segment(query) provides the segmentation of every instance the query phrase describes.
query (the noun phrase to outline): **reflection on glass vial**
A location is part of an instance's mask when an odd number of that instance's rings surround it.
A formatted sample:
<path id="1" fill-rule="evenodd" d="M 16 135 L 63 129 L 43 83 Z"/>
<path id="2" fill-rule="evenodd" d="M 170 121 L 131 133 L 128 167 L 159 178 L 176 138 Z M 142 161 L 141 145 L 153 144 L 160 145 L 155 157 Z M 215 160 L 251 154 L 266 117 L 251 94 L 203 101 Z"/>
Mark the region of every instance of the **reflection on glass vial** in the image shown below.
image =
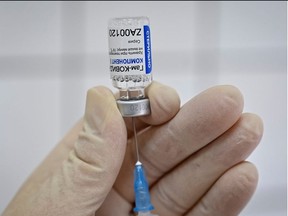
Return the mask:
<path id="1" fill-rule="evenodd" d="M 109 40 L 110 73 L 113 86 L 119 89 L 120 93 L 120 99 L 125 100 L 138 99 L 145 98 L 144 89 L 147 86 L 152 82 L 152 65 L 151 40 L 149 23 L 149 19 L 146 17 L 125 17 L 123 18 L 116 18 L 109 20 L 108 28 Z"/>

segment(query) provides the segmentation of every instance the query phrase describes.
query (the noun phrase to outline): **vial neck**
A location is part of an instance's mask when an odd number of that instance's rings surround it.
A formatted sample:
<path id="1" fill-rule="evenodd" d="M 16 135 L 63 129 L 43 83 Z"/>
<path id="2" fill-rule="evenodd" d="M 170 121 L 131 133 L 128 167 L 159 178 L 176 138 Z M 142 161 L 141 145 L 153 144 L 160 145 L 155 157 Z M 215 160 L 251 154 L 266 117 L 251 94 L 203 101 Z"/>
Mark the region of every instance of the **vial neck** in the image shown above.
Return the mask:
<path id="1" fill-rule="evenodd" d="M 118 99 L 123 100 L 137 100 L 145 98 L 145 95 L 144 88 L 140 88 L 138 89 L 127 89 L 123 90 L 122 88 L 119 92 L 120 92 L 120 98 Z"/>

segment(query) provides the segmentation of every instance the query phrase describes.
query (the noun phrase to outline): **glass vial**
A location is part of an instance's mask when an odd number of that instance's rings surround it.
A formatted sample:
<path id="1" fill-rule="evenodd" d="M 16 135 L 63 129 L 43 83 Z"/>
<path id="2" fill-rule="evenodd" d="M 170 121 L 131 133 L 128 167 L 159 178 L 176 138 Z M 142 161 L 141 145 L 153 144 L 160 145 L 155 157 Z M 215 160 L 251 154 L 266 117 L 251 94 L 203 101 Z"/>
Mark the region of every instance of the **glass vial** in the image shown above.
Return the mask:
<path id="1" fill-rule="evenodd" d="M 152 82 L 152 64 L 151 41 L 149 22 L 149 17 L 124 17 L 122 18 L 114 18 L 110 20 L 108 25 L 109 43 L 110 72 L 110 76 L 113 86 L 119 89 L 120 95 L 120 100 L 137 100 L 145 98 L 144 88 Z"/>

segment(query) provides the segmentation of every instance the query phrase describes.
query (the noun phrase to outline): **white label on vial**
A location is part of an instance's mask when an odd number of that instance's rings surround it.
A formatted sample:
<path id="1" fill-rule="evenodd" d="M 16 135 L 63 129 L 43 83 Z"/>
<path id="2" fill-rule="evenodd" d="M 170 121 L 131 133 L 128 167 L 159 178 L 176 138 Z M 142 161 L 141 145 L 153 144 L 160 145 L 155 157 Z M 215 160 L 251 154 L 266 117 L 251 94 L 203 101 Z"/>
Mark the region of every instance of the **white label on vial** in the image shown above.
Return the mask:
<path id="1" fill-rule="evenodd" d="M 144 26 L 136 28 L 113 28 L 109 29 L 109 45 L 110 67 L 110 72 L 111 76 L 118 75 L 142 75 L 151 73 L 152 69 L 151 46 L 150 29 L 148 25 L 144 25 Z"/>

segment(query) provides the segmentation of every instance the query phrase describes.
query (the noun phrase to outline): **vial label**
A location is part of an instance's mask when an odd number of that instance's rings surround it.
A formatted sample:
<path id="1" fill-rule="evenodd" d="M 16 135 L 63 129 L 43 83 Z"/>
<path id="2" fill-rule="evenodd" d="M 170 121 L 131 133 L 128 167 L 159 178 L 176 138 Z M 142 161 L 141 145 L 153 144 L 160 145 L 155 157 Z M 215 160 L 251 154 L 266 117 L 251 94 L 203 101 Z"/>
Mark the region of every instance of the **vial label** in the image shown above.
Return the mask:
<path id="1" fill-rule="evenodd" d="M 118 27 L 109 28 L 109 46 L 110 68 L 110 74 L 112 78 L 119 75 L 141 75 L 150 74 L 152 70 L 151 46 L 150 29 L 148 25 L 141 26 L 136 26 L 124 28 L 116 28 Z"/>

